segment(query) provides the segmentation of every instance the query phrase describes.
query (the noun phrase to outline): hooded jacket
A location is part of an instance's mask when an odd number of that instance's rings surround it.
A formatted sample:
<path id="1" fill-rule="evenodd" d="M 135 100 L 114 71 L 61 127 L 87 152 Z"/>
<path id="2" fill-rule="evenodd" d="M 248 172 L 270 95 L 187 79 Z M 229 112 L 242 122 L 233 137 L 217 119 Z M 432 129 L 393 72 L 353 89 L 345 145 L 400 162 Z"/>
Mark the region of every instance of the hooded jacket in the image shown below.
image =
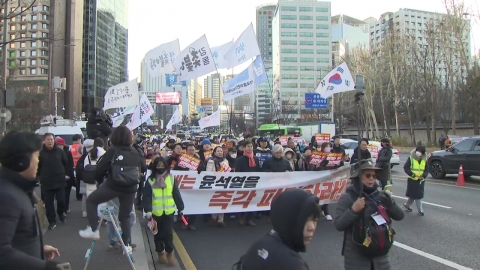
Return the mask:
<path id="1" fill-rule="evenodd" d="M 283 157 L 279 158 L 274 157 L 273 155 L 272 157 L 264 161 L 262 167 L 262 171 L 267 172 L 278 172 L 293 171 L 293 169 L 290 164 L 290 162 Z"/>
<path id="2" fill-rule="evenodd" d="M 312 214 L 310 204 L 316 204 L 318 208 L 318 198 L 315 197 L 300 189 L 296 189 L 283 193 L 273 201 L 270 214 L 273 230 L 268 234 L 264 236 L 250 247 L 245 255 L 241 257 L 242 270 L 305 270 L 309 269 L 307 264 L 298 253 L 305 252 L 304 237 L 303 233 L 306 221 Z"/>
<path id="3" fill-rule="evenodd" d="M 112 132 L 113 130 L 109 123 L 105 121 L 99 120 L 96 118 L 96 114 L 92 113 L 90 113 L 87 120 L 86 126 L 87 134 L 88 138 L 93 140 L 97 138 L 102 138 L 104 141 L 104 147 L 107 151 L 108 147 L 108 137 Z"/>
<path id="4" fill-rule="evenodd" d="M 414 199 L 423 199 L 424 195 L 424 191 L 425 181 L 418 181 L 408 178 L 407 183 L 406 197 Z M 421 160 L 425 160 L 426 162 L 426 154 L 423 154 L 420 158 L 416 156 L 416 151 L 414 148 L 410 153 L 410 155 L 404 165 L 404 170 L 406 174 L 410 176 L 414 174 L 411 169 L 411 161 L 413 158 L 414 162 L 418 162 Z M 424 179 L 427 178 L 428 174 L 428 165 L 427 165 L 422 175 Z"/>
<path id="5" fill-rule="evenodd" d="M 40 151 L 38 167 L 37 176 L 40 177 L 40 182 L 42 189 L 51 190 L 49 189 L 66 188 L 66 180 L 65 178 L 67 170 L 68 162 L 67 157 L 64 151 L 55 145 L 54 145 L 52 149 L 47 149 L 44 145 L 42 150 Z M 73 170 L 73 163 L 72 168 Z"/>

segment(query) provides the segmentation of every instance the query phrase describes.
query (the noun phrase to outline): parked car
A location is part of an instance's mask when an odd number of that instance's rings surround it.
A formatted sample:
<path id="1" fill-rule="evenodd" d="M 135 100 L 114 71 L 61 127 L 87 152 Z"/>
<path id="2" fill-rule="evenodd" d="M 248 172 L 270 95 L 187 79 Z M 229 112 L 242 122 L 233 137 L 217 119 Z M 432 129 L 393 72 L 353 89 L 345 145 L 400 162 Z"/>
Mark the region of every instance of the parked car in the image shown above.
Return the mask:
<path id="1" fill-rule="evenodd" d="M 353 140 L 351 140 L 340 144 L 345 150 L 345 152 L 347 156 L 346 162 L 350 162 L 350 157 L 354 154 L 354 149 L 358 147 L 358 142 Z M 378 152 L 381 148 L 382 147 L 380 142 L 374 141 L 369 141 L 370 144 L 369 144 L 368 148 L 371 153 L 373 161 L 374 160 L 375 161 L 378 156 Z M 400 161 L 399 152 L 397 149 L 392 149 L 392 156 L 390 161 L 391 167 L 392 169 L 394 165 L 400 165 Z"/>
<path id="2" fill-rule="evenodd" d="M 349 139 L 353 140 L 358 141 L 358 135 L 350 134 L 337 134 L 339 135 L 335 135 L 342 139 Z M 333 142 L 333 135 L 331 139 Z"/>
<path id="3" fill-rule="evenodd" d="M 463 165 L 464 177 L 469 177 L 473 175 L 480 176 L 480 137 L 470 137 L 458 142 L 445 150 L 434 151 L 428 155 L 428 166 L 430 175 L 436 179 L 440 179 L 444 178 L 446 174 L 458 174 L 460 166 Z"/>

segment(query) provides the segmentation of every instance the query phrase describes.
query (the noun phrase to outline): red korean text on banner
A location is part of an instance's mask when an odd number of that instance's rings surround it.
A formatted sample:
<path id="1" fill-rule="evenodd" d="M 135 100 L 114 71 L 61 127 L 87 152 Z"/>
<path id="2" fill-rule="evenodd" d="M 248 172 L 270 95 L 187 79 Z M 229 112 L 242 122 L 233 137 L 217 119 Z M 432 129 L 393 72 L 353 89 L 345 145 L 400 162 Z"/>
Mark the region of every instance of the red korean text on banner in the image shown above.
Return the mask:
<path id="1" fill-rule="evenodd" d="M 286 146 L 288 145 L 288 141 L 289 137 L 287 136 L 280 136 L 279 139 L 279 141 L 282 146 Z"/>
<path id="2" fill-rule="evenodd" d="M 210 151 L 206 151 L 205 150 L 204 155 L 205 160 L 209 159 L 211 156 L 212 158 L 213 150 L 208 150 Z"/>
<path id="3" fill-rule="evenodd" d="M 255 190 L 249 191 L 216 191 L 210 200 L 209 207 L 219 207 L 223 210 L 227 209 L 229 205 L 241 205 L 243 209 L 247 209 L 253 198 L 255 198 L 257 194 Z"/>
<path id="4" fill-rule="evenodd" d="M 231 167 L 229 166 L 228 162 L 223 162 L 222 161 L 221 166 L 217 172 L 229 172 L 231 171 Z"/>
<path id="5" fill-rule="evenodd" d="M 197 170 L 201 161 L 197 158 L 193 156 L 188 155 L 184 153 L 183 153 L 179 156 L 178 161 L 178 167 L 179 167 L 195 171 Z"/>
<path id="6" fill-rule="evenodd" d="M 317 143 L 319 148 L 324 142 L 330 142 L 330 134 L 324 133 L 316 133 L 315 136 L 315 140 Z"/>
<path id="7" fill-rule="evenodd" d="M 367 147 L 367 149 L 370 153 L 372 158 L 376 158 L 378 157 L 378 153 L 379 151 L 378 146 L 370 144 L 368 144 Z"/>
<path id="8" fill-rule="evenodd" d="M 329 161 L 327 165 L 327 167 L 333 167 L 338 166 L 341 164 L 343 155 L 342 153 L 328 153 L 322 152 L 323 157 L 325 157 L 322 159 L 325 159 Z"/>
<path id="9" fill-rule="evenodd" d="M 312 154 L 310 159 L 310 163 L 314 165 L 318 165 L 323 161 L 324 157 L 321 151 L 314 150 L 313 152 L 312 150 Z"/>
<path id="10" fill-rule="evenodd" d="M 179 186 L 179 189 L 193 189 L 196 182 L 196 178 L 188 175 L 184 175 L 180 174 L 179 175 L 175 175 L 175 179 Z"/>

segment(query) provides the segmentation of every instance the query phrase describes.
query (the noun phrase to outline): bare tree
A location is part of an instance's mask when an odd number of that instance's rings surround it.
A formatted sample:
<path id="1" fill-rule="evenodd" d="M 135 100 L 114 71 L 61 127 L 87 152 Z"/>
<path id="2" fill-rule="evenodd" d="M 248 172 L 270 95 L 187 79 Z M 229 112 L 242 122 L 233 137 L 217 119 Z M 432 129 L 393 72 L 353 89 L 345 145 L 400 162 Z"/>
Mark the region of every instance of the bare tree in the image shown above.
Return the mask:
<path id="1" fill-rule="evenodd" d="M 24 86 L 14 89 L 16 97 L 16 106 L 11 110 L 12 114 L 12 119 L 7 124 L 7 130 L 16 130 L 33 131 L 39 127 L 42 117 L 51 113 L 53 105 L 49 103 L 47 87 L 38 86 L 31 84 L 33 85 Z"/>
<path id="2" fill-rule="evenodd" d="M 0 9 L 4 9 L 4 13 L 0 13 L 0 19 L 3 21 L 14 20 L 18 20 L 24 13 L 30 9 L 36 4 L 37 0 L 19 0 L 15 1 L 7 0 L 0 0 Z M 2 48 L 9 44 L 14 42 L 19 41 L 26 39 L 30 39 L 30 37 L 22 36 L 21 35 L 7 41 L 3 40 L 0 44 Z"/>

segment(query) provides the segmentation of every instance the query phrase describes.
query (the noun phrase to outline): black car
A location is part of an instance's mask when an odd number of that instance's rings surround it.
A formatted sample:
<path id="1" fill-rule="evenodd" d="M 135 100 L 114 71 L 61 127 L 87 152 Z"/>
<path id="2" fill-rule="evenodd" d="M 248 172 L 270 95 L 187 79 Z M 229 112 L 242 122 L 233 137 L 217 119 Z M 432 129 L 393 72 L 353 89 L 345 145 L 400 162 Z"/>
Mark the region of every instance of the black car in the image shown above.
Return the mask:
<path id="1" fill-rule="evenodd" d="M 461 164 L 463 166 L 464 176 L 467 177 L 474 175 L 480 176 L 480 137 L 469 137 L 453 145 L 447 149 L 433 152 L 428 155 L 428 164 L 429 172 L 433 178 L 438 179 L 444 178 L 446 174 L 458 174 L 460 166 Z"/>

